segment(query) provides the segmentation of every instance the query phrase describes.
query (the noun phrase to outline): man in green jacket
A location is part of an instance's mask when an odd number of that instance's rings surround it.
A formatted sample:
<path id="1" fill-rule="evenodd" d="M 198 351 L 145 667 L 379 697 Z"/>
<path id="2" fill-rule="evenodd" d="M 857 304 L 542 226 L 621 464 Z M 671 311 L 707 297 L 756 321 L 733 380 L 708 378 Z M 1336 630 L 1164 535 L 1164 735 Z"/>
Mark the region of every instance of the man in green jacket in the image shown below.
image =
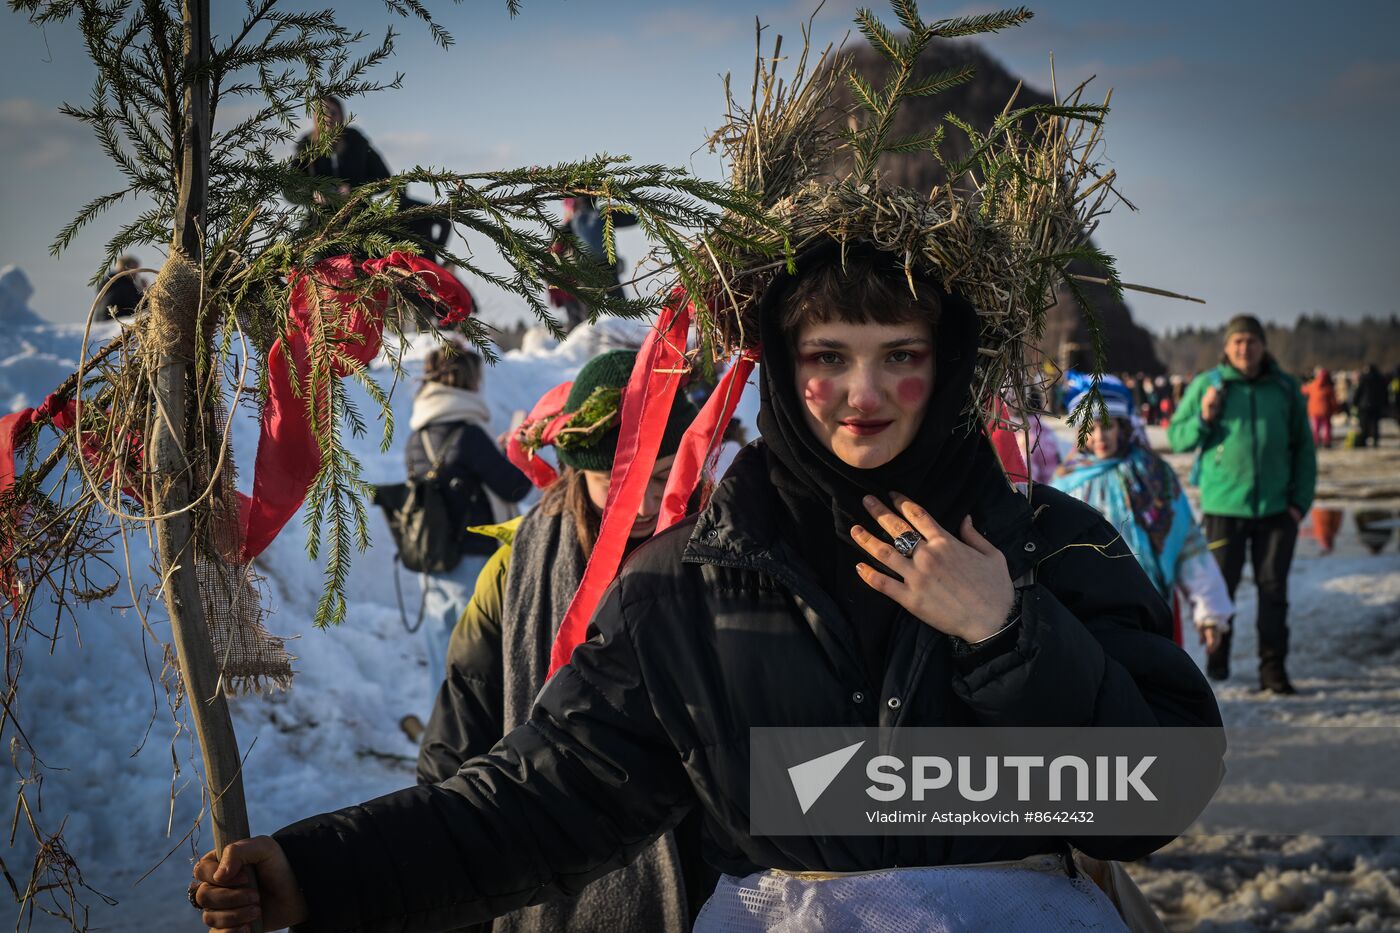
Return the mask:
<path id="1" fill-rule="evenodd" d="M 1223 363 L 1197 377 L 1189 386 L 1167 432 L 1174 451 L 1199 451 L 1192 479 L 1199 484 L 1205 532 L 1233 599 L 1249 549 L 1258 591 L 1259 688 L 1282 695 L 1295 693 L 1284 667 L 1288 648 L 1287 581 L 1300 522 L 1312 504 L 1316 480 L 1316 456 L 1298 383 L 1267 353 L 1263 327 L 1254 316 L 1239 315 L 1227 325 Z M 1207 674 L 1215 680 L 1228 679 L 1231 638 L 1227 632 L 1208 656 Z"/>

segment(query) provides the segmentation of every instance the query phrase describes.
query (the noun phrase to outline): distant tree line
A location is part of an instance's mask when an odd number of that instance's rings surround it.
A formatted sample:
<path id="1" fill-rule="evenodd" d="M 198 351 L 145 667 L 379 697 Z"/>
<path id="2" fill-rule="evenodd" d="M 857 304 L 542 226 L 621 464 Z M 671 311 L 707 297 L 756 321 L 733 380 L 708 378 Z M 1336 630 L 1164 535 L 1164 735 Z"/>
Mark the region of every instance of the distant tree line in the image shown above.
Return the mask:
<path id="1" fill-rule="evenodd" d="M 1286 370 L 1296 373 L 1309 373 L 1316 365 L 1334 370 L 1354 370 L 1375 362 L 1384 372 L 1393 371 L 1400 363 L 1400 315 L 1391 314 L 1388 318 L 1366 317 L 1356 321 L 1342 321 L 1305 313 L 1291 326 L 1266 323 L 1268 349 Z M 1172 373 L 1187 373 L 1199 371 L 1217 363 L 1221 355 L 1224 329 L 1223 325 L 1211 328 L 1190 327 L 1154 338 L 1156 353 Z"/>

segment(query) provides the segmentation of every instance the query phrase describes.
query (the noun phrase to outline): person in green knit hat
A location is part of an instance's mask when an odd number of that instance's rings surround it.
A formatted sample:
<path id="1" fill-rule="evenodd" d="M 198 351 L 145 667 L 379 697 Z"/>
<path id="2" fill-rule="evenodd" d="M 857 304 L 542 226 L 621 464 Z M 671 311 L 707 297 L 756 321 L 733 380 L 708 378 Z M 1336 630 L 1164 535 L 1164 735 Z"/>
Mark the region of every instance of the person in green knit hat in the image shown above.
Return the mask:
<path id="1" fill-rule="evenodd" d="M 420 746 L 417 773 L 419 784 L 438 783 L 454 775 L 464 761 L 486 752 L 526 718 L 548 675 L 551 643 L 580 582 L 599 530 L 619 438 L 621 397 L 638 354 L 633 350 L 611 350 L 591 359 L 578 373 L 561 413 L 573 417 L 553 442 L 560 467 L 559 478 L 545 488 L 540 504 L 522 519 L 482 530 L 503 541 L 478 578 L 474 595 L 453 634 L 448 653 L 448 668 Z M 547 931 L 577 929 L 685 931 L 716 880 L 699 859 L 698 826 L 684 823 L 675 832 L 665 834 L 637 861 L 589 886 L 580 896 L 526 908 L 473 930 Z M 699 412 L 679 393 L 668 419 L 653 473 L 630 535 L 628 551 L 653 535 L 665 485 L 684 431 Z M 687 890 L 694 892 L 696 903 L 688 903 Z"/>

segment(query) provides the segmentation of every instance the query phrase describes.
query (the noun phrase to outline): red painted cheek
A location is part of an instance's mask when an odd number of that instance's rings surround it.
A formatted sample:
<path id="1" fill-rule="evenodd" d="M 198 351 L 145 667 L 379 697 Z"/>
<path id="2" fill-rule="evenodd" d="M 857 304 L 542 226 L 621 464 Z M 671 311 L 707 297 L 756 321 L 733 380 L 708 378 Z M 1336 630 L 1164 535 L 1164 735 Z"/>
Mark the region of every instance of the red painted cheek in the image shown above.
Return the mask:
<path id="1" fill-rule="evenodd" d="M 833 397 L 834 387 L 830 379 L 812 378 L 807 381 L 804 386 L 804 400 L 817 405 L 824 405 Z"/>
<path id="2" fill-rule="evenodd" d="M 897 396 L 902 405 L 906 407 L 913 407 L 923 403 L 927 399 L 929 391 L 928 379 L 918 377 L 911 377 L 900 380 L 896 388 Z"/>

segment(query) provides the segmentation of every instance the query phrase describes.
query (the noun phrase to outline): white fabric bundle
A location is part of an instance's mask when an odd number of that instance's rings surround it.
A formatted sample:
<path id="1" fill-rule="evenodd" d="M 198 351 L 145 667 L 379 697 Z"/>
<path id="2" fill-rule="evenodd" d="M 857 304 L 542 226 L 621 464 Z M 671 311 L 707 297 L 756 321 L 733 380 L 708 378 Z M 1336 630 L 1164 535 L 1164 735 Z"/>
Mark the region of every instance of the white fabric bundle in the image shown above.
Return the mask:
<path id="1" fill-rule="evenodd" d="M 870 931 L 874 933 L 967 933 L 994 930 L 1004 933 L 1051 933 L 1062 930 L 1123 932 L 1127 929 L 1109 898 L 1086 876 L 1067 877 L 1061 857 L 1048 855 L 984 865 L 894 869 L 850 874 L 763 872 L 740 878 L 724 875 L 696 921 L 694 933 L 814 933 L 818 931 Z"/>

